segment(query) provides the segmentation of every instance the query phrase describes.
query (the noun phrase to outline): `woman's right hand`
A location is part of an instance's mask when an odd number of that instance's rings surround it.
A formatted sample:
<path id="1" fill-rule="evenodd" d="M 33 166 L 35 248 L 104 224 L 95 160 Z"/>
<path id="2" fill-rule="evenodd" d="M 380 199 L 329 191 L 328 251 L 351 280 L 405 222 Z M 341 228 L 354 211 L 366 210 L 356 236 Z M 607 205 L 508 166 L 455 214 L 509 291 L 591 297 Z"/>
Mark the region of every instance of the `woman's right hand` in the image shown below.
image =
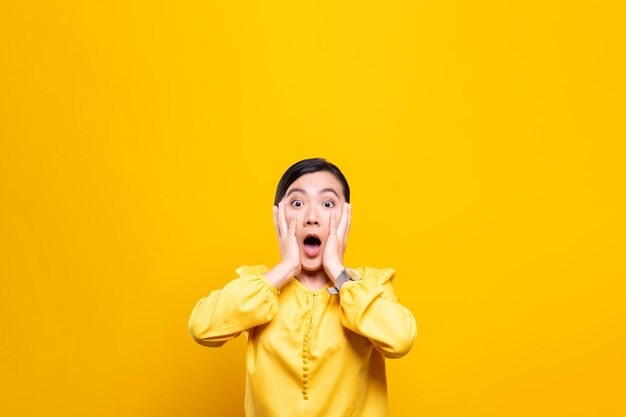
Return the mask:
<path id="1" fill-rule="evenodd" d="M 273 268 L 263 275 L 277 288 L 281 287 L 294 276 L 301 272 L 300 254 L 297 240 L 295 232 L 296 228 L 297 217 L 292 218 L 288 225 L 285 218 L 284 205 L 281 201 L 278 207 L 273 205 L 274 221 L 276 232 L 279 242 L 281 257 L 281 262 Z"/>
<path id="2" fill-rule="evenodd" d="M 294 271 L 294 275 L 300 273 L 301 269 L 300 252 L 298 242 L 296 236 L 296 226 L 297 218 L 294 214 L 289 223 L 287 223 L 285 213 L 285 203 L 280 201 L 278 207 L 273 205 L 274 222 L 280 249 L 281 259 L 281 263 L 291 267 Z"/>

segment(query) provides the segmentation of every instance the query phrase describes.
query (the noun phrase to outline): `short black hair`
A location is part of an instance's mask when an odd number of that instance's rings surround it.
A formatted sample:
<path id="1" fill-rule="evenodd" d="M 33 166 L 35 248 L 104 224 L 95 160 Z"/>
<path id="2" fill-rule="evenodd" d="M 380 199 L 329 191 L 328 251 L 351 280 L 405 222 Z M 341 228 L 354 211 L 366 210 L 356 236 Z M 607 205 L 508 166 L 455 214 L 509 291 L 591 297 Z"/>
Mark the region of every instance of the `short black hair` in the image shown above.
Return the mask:
<path id="1" fill-rule="evenodd" d="M 320 171 L 327 171 L 333 174 L 343 186 L 343 191 L 346 202 L 350 203 L 350 189 L 347 180 L 339 168 L 330 162 L 323 158 L 311 158 L 299 161 L 288 168 L 279 181 L 276 191 L 274 205 L 277 206 L 287 191 L 290 185 L 303 175 Z"/>

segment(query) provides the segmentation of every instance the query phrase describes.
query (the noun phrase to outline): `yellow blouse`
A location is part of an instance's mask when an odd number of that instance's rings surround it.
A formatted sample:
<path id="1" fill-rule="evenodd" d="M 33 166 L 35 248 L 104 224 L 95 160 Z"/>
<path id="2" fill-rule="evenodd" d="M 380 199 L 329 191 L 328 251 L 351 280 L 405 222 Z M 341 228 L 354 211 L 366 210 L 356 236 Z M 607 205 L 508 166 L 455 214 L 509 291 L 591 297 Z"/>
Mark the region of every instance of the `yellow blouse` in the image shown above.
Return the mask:
<path id="1" fill-rule="evenodd" d="M 276 289 L 263 274 L 269 270 L 265 265 L 243 265 L 236 269 L 239 277 L 199 300 L 192 311 L 188 324 L 190 333 L 196 342 L 204 346 L 217 347 L 245 332 L 247 334 L 245 412 L 247 417 L 341 416 L 362 417 L 388 417 L 388 409 L 385 358 L 398 358 L 407 354 L 413 345 L 417 330 L 415 319 L 411 312 L 399 303 L 392 287 L 392 281 L 396 271 L 390 268 L 379 269 L 365 266 L 354 268 L 363 279 L 341 287 L 339 294 L 331 295 L 325 289 L 334 285 L 329 281 L 324 289 L 315 291 L 307 288 L 294 277 L 280 289 Z"/>

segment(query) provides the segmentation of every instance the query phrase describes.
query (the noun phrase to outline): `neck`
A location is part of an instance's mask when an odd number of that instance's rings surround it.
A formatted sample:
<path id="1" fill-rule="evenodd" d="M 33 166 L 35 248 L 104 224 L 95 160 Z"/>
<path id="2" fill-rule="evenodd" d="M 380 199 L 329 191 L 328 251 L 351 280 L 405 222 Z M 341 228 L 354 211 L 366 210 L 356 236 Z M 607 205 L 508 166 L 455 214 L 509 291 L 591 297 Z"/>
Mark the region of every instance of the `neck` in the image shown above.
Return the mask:
<path id="1" fill-rule="evenodd" d="M 301 284 L 308 288 L 312 290 L 318 290 L 324 288 L 329 279 L 324 269 L 322 269 L 315 271 L 309 271 L 302 269 L 300 273 L 296 277 Z"/>

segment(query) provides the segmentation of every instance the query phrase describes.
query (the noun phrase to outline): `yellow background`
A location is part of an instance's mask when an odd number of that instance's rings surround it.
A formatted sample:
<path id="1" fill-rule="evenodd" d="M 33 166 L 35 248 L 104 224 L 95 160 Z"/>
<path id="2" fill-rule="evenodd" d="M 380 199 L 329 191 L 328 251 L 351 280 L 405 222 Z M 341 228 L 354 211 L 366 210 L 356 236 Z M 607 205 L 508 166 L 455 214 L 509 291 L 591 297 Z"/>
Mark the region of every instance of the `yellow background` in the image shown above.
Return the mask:
<path id="1" fill-rule="evenodd" d="M 626 367 L 624 141 L 625 80 L 624 9 L 615 2 L 562 1 L 515 2 L 488 1 L 268 2 L 206 1 L 153 2 L 3 1 L 0 7 L 0 232 L 1 416 L 243 416 L 244 338 L 214 350 L 193 343 L 186 323 L 195 301 L 234 278 L 237 265 L 279 262 L 271 208 L 278 179 L 291 164 L 303 158 L 322 156 L 342 168 L 352 187 L 353 218 L 345 264 L 395 268 L 399 300 L 414 312 L 420 332 L 408 356 L 388 362 L 391 413 L 395 417 L 626 416 L 624 399 Z"/>

